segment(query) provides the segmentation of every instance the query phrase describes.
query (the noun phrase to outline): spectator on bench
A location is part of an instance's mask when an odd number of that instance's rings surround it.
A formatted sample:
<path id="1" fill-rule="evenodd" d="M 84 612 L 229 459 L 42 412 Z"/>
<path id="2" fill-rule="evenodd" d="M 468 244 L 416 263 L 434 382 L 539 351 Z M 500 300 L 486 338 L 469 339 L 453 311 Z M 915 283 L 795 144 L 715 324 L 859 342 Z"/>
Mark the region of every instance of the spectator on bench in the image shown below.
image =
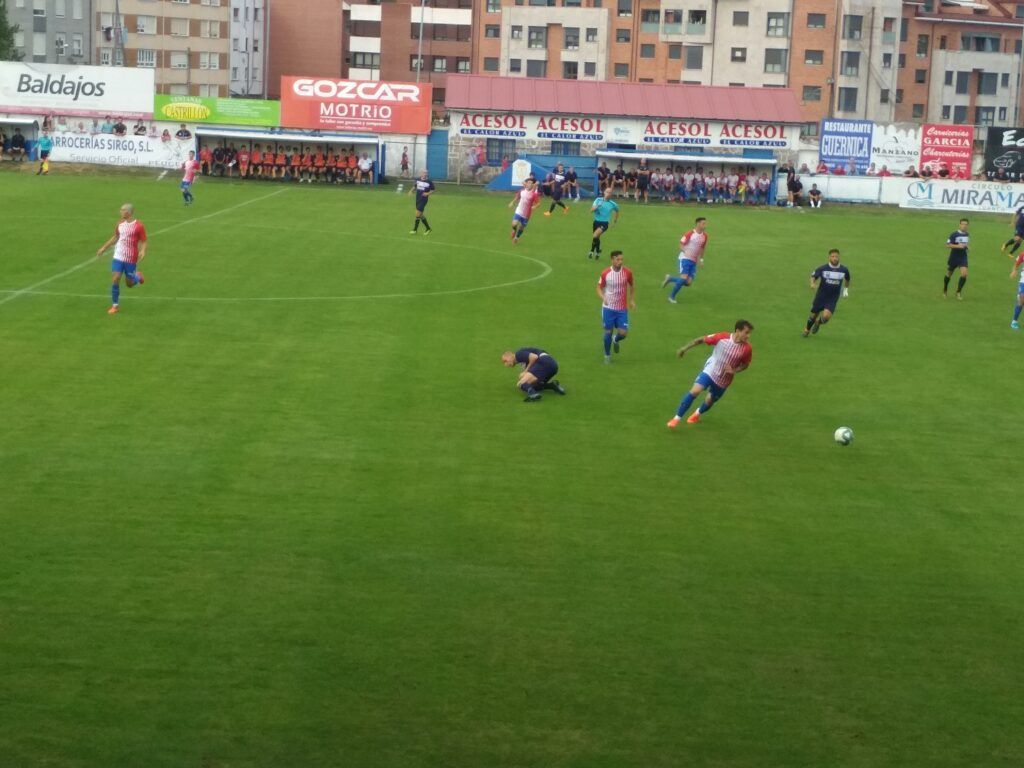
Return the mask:
<path id="1" fill-rule="evenodd" d="M 820 208 L 822 199 L 821 193 L 816 184 L 812 184 L 812 188 L 808 191 L 809 202 L 811 208 Z"/>
<path id="2" fill-rule="evenodd" d="M 13 161 L 24 162 L 26 154 L 26 144 L 24 136 L 21 133 L 20 129 L 16 127 L 10 141 L 10 146 L 8 153 Z"/>

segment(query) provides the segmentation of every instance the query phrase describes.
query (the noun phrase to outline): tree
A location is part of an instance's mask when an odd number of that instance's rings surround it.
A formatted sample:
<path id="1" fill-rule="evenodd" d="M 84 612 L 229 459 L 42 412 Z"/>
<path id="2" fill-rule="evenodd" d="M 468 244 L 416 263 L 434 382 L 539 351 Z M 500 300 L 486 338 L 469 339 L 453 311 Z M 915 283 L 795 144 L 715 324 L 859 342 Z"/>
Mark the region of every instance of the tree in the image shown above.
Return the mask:
<path id="1" fill-rule="evenodd" d="M 7 13 L 7 4 L 6 0 L 0 0 L 0 61 L 19 61 L 22 57 L 17 51 L 14 45 L 14 34 L 19 31 L 19 26 L 10 24 Z"/>

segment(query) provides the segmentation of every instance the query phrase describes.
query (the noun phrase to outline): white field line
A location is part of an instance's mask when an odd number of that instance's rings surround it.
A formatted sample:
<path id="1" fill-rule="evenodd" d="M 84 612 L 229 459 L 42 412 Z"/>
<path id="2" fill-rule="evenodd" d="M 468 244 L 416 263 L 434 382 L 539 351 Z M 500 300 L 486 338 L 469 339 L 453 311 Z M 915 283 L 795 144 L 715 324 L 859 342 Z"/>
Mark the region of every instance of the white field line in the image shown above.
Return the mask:
<path id="1" fill-rule="evenodd" d="M 0 299 L 0 306 L 12 301 L 24 295 L 32 294 L 40 288 L 84 268 L 97 261 L 98 256 L 93 256 L 83 262 L 59 273 L 22 289 L 11 292 L 4 298 Z M 281 189 L 263 196 L 251 199 L 230 207 L 199 217 L 180 222 L 152 233 L 155 236 L 161 235 L 186 225 L 205 220 L 234 211 L 246 206 L 281 194 L 289 190 Z"/>

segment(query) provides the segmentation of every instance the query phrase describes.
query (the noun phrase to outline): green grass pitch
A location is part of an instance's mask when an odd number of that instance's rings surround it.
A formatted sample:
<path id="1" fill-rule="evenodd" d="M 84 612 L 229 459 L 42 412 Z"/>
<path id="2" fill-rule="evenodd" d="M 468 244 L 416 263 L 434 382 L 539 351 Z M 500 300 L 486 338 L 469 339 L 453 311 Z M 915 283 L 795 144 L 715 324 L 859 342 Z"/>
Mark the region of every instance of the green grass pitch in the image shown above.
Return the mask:
<path id="1" fill-rule="evenodd" d="M 940 298 L 946 240 L 959 215 L 831 206 L 817 212 L 626 205 L 604 248 L 622 248 L 640 286 L 630 337 L 612 366 L 603 366 L 595 263 L 586 259 L 591 221 L 584 206 L 533 221 L 517 248 L 508 241 L 509 198 L 442 187 L 427 209 L 434 234 L 411 236 L 412 199 L 389 191 L 201 182 L 185 210 L 174 177 L 62 177 L 58 166 L 48 179 L 4 172 L 0 184 L 0 754 L 2 768 L 349 766 L 356 768 L 546 768 L 988 767 L 1024 765 L 1024 522 L 1019 504 L 1022 337 L 1008 328 L 1016 286 L 998 246 L 1011 232 L 1007 218 L 973 217 L 971 271 L 963 302 Z M 755 323 L 753 364 L 698 426 L 664 427 L 704 360 L 701 349 L 678 361 L 674 349 L 700 334 L 728 329 L 739 316 Z M 122 291 L 122 314 L 110 318 L 108 258 L 86 264 L 129 199 L 152 234 L 144 287 Z M 835 245 L 852 271 L 851 296 L 817 337 L 800 337 L 811 299 L 806 277 Z M 558 358 L 568 396 L 525 405 L 499 355 L 522 345 L 542 345 Z M 708 262 L 675 307 L 657 287 L 675 264 L 677 240 L 699 212 L 709 218 Z M 856 431 L 852 447 L 835 446 L 831 433 L 842 424 Z"/>

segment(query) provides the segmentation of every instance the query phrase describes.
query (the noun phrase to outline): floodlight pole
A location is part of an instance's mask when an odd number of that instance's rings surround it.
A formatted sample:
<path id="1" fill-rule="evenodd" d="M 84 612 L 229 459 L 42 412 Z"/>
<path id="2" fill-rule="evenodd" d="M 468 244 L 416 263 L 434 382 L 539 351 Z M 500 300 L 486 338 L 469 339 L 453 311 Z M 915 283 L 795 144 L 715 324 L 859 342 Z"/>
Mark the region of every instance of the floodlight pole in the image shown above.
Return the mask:
<path id="1" fill-rule="evenodd" d="M 423 65 L 422 51 L 423 43 L 425 10 L 428 0 L 421 0 L 417 54 L 416 71 L 416 84 L 419 85 L 421 77 L 421 73 Z M 414 176 L 417 168 L 416 161 L 418 150 L 418 136 L 414 136 L 413 144 L 414 148 L 412 167 Z"/>

